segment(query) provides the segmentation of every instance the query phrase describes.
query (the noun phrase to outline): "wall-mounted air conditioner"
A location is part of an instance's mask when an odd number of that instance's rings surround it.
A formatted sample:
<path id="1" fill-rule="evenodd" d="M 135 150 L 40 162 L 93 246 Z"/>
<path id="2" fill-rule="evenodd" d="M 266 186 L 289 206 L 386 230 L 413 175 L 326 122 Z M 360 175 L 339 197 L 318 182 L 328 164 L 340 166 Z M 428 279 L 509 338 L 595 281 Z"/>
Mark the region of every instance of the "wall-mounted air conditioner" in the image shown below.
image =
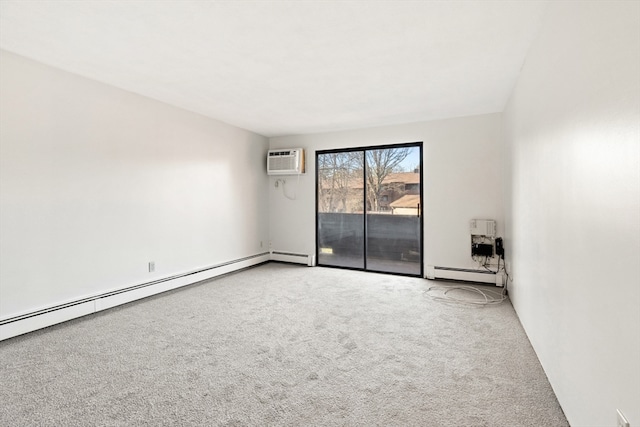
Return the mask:
<path id="1" fill-rule="evenodd" d="M 267 162 L 267 171 L 268 175 L 297 175 L 305 173 L 305 165 L 304 150 L 300 148 L 296 148 L 294 149 L 277 149 L 268 151 Z"/>

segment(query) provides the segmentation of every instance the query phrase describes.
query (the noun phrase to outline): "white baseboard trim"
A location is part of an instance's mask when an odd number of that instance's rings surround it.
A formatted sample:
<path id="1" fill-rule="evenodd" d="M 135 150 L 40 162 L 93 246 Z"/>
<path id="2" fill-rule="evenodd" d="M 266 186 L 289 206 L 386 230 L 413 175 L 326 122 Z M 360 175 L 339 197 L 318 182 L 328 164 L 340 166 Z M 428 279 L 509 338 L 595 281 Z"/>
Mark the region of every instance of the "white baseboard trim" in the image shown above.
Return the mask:
<path id="1" fill-rule="evenodd" d="M 146 283 L 136 285 L 110 292 L 30 312 L 0 320 L 0 341 L 40 329 L 127 303 L 174 289 L 192 284 L 270 261 L 270 253 L 263 253 L 176 275 Z"/>

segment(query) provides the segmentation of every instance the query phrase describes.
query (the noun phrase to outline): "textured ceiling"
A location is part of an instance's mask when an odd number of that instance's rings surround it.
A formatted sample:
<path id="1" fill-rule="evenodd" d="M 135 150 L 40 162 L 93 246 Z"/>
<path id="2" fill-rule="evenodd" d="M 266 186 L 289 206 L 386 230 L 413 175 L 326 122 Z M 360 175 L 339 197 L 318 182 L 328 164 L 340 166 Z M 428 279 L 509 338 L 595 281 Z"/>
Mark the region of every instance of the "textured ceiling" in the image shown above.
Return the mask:
<path id="1" fill-rule="evenodd" d="M 35 60 L 269 136 L 310 133 L 412 122 L 502 111 L 541 22 L 547 2 L 518 0 L 480 1 L 122 1 L 1 1 L 0 6 L 0 47 Z"/>

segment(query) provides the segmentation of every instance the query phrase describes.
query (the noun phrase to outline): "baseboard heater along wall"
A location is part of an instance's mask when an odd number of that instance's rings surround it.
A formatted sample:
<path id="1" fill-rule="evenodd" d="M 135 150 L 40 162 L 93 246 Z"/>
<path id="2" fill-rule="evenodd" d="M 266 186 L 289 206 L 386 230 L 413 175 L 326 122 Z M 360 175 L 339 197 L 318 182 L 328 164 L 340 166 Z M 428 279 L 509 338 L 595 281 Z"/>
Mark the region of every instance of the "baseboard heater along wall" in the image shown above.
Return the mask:
<path id="1" fill-rule="evenodd" d="M 199 282 L 270 261 L 270 253 L 267 252 L 250 256 L 195 270 L 101 294 L 91 296 L 25 313 L 0 320 L 0 341 L 100 311 L 160 293 Z"/>
<path id="2" fill-rule="evenodd" d="M 498 273 L 491 271 L 487 271 L 446 267 L 436 266 L 427 266 L 426 271 L 426 275 L 427 279 L 433 279 L 450 280 L 466 282 L 482 283 L 493 284 L 502 288 L 504 281 L 504 277 L 502 273 Z"/>
<path id="3" fill-rule="evenodd" d="M 311 255 L 305 254 L 295 253 L 279 251 L 271 251 L 271 255 L 270 259 L 273 261 L 277 261 L 294 263 L 303 264 L 309 266 L 315 266 L 315 255 Z"/>

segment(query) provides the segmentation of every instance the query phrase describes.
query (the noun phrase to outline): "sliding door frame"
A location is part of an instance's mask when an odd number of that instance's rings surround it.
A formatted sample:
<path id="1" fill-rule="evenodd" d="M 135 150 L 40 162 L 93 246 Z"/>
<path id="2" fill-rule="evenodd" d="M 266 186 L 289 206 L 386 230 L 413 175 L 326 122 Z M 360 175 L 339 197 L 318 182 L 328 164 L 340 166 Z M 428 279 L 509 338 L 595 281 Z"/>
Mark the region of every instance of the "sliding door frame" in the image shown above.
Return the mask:
<path id="1" fill-rule="evenodd" d="M 379 273 L 413 277 L 424 277 L 424 194 L 423 189 L 424 185 L 423 160 L 423 141 L 403 143 L 379 145 L 321 150 L 315 151 L 315 191 L 316 195 L 315 216 L 315 258 L 319 264 L 319 215 L 320 197 L 318 181 L 319 177 L 319 155 L 353 152 L 363 152 L 364 158 L 363 182 L 365 187 L 363 189 L 363 229 L 364 233 L 363 248 L 364 266 L 361 268 L 344 266 L 322 265 L 326 267 Z M 419 148 L 419 166 L 420 174 L 419 187 L 420 203 L 418 207 L 419 219 L 419 241 L 420 263 L 420 274 L 413 274 L 374 270 L 367 268 L 367 192 L 366 188 L 367 182 L 367 178 L 366 155 L 367 151 L 378 150 L 404 148 L 415 148 Z"/>

